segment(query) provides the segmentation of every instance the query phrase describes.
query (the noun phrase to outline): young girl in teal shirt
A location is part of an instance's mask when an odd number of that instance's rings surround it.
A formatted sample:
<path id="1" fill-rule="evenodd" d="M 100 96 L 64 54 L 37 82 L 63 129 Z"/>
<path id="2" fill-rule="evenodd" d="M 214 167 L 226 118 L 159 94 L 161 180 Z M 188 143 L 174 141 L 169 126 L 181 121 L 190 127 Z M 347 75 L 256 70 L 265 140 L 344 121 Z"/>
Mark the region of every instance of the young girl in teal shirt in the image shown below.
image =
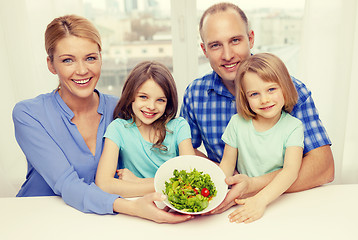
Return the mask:
<path id="1" fill-rule="evenodd" d="M 297 178 L 302 159 L 304 134 L 302 122 L 289 114 L 292 110 L 297 101 L 298 96 L 294 85 L 284 64 L 278 57 L 268 53 L 262 53 L 251 56 L 241 63 L 235 79 L 237 114 L 232 117 L 222 137 L 226 145 L 220 166 L 227 176 L 232 176 L 236 170 L 241 174 L 247 175 L 246 180 L 279 170 L 274 179 L 264 188 L 255 195 L 244 199 L 235 199 L 236 204 L 243 205 L 229 215 L 230 221 L 247 223 L 257 220 L 262 216 L 267 205 L 288 189 Z"/>
<path id="2" fill-rule="evenodd" d="M 178 101 L 176 88 L 174 80 L 170 72 L 164 65 L 157 62 L 146 61 L 137 65 L 130 73 L 124 85 L 121 97 L 114 111 L 114 120 L 108 127 L 105 134 L 105 143 L 103 152 L 98 167 L 96 179 L 96 184 L 109 193 L 116 193 L 126 197 L 140 196 L 148 192 L 154 192 L 153 178 L 158 168 L 166 161 L 179 155 L 195 155 L 191 140 L 191 136 L 189 124 L 181 117 L 175 118 L 178 107 Z M 114 177 L 117 169 L 118 164 L 122 168 L 119 172 L 119 179 Z"/>

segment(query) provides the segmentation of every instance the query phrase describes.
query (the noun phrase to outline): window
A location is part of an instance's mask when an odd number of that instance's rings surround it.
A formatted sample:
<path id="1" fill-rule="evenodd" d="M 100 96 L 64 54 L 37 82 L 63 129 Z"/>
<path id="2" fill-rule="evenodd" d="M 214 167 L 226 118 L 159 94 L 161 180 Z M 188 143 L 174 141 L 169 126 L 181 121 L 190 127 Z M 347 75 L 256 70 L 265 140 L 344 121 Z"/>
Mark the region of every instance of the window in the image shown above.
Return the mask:
<path id="1" fill-rule="evenodd" d="M 182 8 L 195 7 L 195 0 L 184 0 L 179 3 L 174 0 L 109 0 L 105 1 L 89 0 L 84 0 L 84 16 L 88 18 L 97 26 L 101 34 L 103 43 L 103 66 L 101 80 L 98 84 L 98 89 L 102 92 L 120 96 L 123 84 L 131 69 L 139 62 L 145 60 L 156 60 L 163 63 L 173 72 L 173 60 L 177 56 L 174 54 L 187 55 L 176 62 L 181 65 L 186 64 L 191 66 L 176 66 L 177 70 L 176 78 L 179 97 L 183 93 L 186 85 L 195 78 L 203 75 L 212 70 L 200 47 L 201 40 L 198 29 L 199 21 L 203 11 L 213 4 L 222 1 L 218 0 L 196 0 L 196 11 L 185 13 L 190 9 L 179 9 Z M 271 52 L 279 56 L 285 63 L 291 74 L 295 76 L 298 71 L 298 58 L 300 47 L 301 29 L 304 7 L 304 0 L 294 0 L 289 3 L 279 0 L 258 1 L 254 0 L 244 0 L 239 2 L 239 7 L 243 9 L 248 17 L 250 25 L 255 33 L 255 43 L 252 53 L 265 52 Z M 188 29 L 193 29 L 196 37 L 177 40 L 177 37 L 181 38 L 183 34 L 189 36 Z M 192 57 L 196 58 L 198 56 L 198 65 L 189 62 Z M 179 37 L 172 33 L 172 27 L 177 27 Z M 188 20 L 188 15 L 197 12 L 197 16 Z M 171 11 L 171 2 L 177 10 L 173 15 Z M 187 41 L 186 45 L 177 45 L 181 41 Z M 182 10 L 183 14 L 174 14 Z M 194 50 L 197 49 L 197 53 L 193 55 Z M 182 74 L 187 71 L 193 73 Z M 176 48 L 173 52 L 173 43 Z M 237 1 L 231 0 L 236 5 Z"/>
<path id="2" fill-rule="evenodd" d="M 169 69 L 173 69 L 172 62 L 172 54 L 170 8 L 170 1 L 166 0 L 109 0 L 105 1 L 91 0 L 83 0 L 84 4 L 84 15 L 94 23 L 101 34 L 103 47 L 102 56 L 103 60 L 102 75 L 97 87 L 102 92 L 120 96 L 125 79 L 135 65 L 144 60 L 156 60 L 166 65 Z"/>
<path id="3" fill-rule="evenodd" d="M 251 53 L 270 52 L 278 56 L 283 60 L 291 75 L 295 76 L 298 72 L 298 64 L 301 36 L 302 23 L 303 17 L 305 0 L 294 0 L 289 2 L 281 0 L 269 0 L 265 1 L 253 0 L 243 0 L 241 1 L 229 0 L 225 2 L 231 2 L 238 5 L 245 13 L 248 18 L 250 27 L 254 30 L 255 36 L 255 43 Z M 212 5 L 222 1 L 214 0 L 197 0 L 198 23 L 203 12 Z M 201 49 L 199 48 L 199 74 L 200 76 L 212 70 Z M 200 41 L 200 35 L 198 35 L 198 40 Z"/>

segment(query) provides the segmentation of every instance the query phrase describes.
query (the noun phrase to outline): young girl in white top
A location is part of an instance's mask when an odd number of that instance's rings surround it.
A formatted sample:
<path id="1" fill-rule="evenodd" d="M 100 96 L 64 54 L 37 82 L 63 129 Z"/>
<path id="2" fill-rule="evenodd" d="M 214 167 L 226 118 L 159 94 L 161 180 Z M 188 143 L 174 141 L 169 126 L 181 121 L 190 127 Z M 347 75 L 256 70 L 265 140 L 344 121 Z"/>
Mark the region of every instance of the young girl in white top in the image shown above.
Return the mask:
<path id="1" fill-rule="evenodd" d="M 146 61 L 137 65 L 130 73 L 124 85 L 121 97 L 114 111 L 114 120 L 108 127 L 105 134 L 105 140 L 104 149 L 98 167 L 96 179 L 96 184 L 104 190 L 110 193 L 117 193 L 124 197 L 140 196 L 148 192 L 154 192 L 153 178 L 157 169 L 166 161 L 179 155 L 195 155 L 191 140 L 191 136 L 189 124 L 181 117 L 175 118 L 178 107 L 178 101 L 176 88 L 174 80 L 169 70 L 164 65 L 157 62 Z M 119 172 L 119 178 L 115 178 L 116 171 L 118 166 L 122 169 Z"/>
<path id="2" fill-rule="evenodd" d="M 248 223 L 261 218 L 268 204 L 269 204 L 288 189 L 297 178 L 302 158 L 304 133 L 301 121 L 289 115 L 297 101 L 297 93 L 289 74 L 283 62 L 277 56 L 267 53 L 253 55 L 241 63 L 235 79 L 236 93 L 237 114 L 232 117 L 222 137 L 226 145 L 220 166 L 227 176 L 232 176 L 235 170 L 250 177 L 257 177 L 283 168 L 269 184 L 255 195 L 245 199 L 235 199 L 236 204 L 243 205 L 229 215 L 230 221 Z"/>

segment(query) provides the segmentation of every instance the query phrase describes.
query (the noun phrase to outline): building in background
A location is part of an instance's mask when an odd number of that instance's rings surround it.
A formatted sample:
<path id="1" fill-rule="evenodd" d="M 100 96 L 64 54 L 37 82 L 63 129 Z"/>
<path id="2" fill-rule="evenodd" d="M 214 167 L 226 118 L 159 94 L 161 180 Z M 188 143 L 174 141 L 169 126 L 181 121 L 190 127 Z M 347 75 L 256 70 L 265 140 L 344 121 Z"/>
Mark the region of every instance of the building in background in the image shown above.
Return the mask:
<path id="1" fill-rule="evenodd" d="M 131 69 L 138 63 L 144 60 L 156 60 L 163 63 L 171 70 L 173 69 L 172 63 L 171 22 L 170 9 L 165 11 L 159 6 L 163 0 L 109 0 L 103 1 L 89 0 L 85 0 L 85 15 L 94 23 L 101 33 L 103 44 L 103 65 L 101 79 L 97 87 L 103 92 L 113 94 L 119 96 L 124 82 Z M 255 43 L 253 53 L 262 52 L 271 52 L 282 58 L 291 72 L 295 71 L 299 50 L 299 46 L 301 35 L 301 28 L 303 13 L 303 9 L 293 10 L 282 10 L 265 8 L 246 11 L 251 25 L 255 32 Z M 197 39 L 197 43 L 199 54 L 199 74 L 201 75 L 211 70 L 210 65 L 201 51 L 200 44 L 200 36 L 198 31 Z M 198 23 L 202 12 L 198 12 Z"/>

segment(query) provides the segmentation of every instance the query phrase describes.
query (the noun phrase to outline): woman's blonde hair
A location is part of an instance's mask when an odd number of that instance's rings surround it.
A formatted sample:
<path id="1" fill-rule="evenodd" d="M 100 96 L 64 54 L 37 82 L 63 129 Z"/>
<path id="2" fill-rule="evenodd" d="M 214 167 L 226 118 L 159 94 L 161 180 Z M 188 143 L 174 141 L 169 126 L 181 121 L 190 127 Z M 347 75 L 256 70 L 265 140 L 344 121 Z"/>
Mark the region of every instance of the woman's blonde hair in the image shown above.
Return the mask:
<path id="1" fill-rule="evenodd" d="M 83 17 L 75 15 L 67 15 L 53 19 L 51 23 L 47 27 L 45 33 L 45 48 L 48 55 L 52 63 L 53 60 L 53 56 L 57 43 L 62 39 L 69 36 L 74 36 L 88 39 L 92 41 L 97 44 L 100 52 L 101 52 L 101 40 L 100 35 L 98 31 L 95 27 L 90 21 Z"/>
<path id="2" fill-rule="evenodd" d="M 120 118 L 127 120 L 132 119 L 135 123 L 135 115 L 132 109 L 132 104 L 141 85 L 148 80 L 151 79 L 157 83 L 162 89 L 167 99 L 167 103 L 165 111 L 163 115 L 153 123 L 153 128 L 159 135 L 157 142 L 153 144 L 153 148 L 157 148 L 164 151 L 168 148 L 162 144 L 165 138 L 167 130 L 166 127 L 167 123 L 176 116 L 178 108 L 178 99 L 176 85 L 171 73 L 165 65 L 155 61 L 145 61 L 136 65 L 132 70 L 128 76 L 123 87 L 121 97 L 114 110 L 113 119 Z M 152 90 L 156 92 L 156 89 Z"/>
<path id="3" fill-rule="evenodd" d="M 270 53 L 260 53 L 251 56 L 247 59 L 241 62 L 237 73 L 235 78 L 236 96 L 236 103 L 237 111 L 240 115 L 246 119 L 254 118 L 256 117 L 256 113 L 252 111 L 249 105 L 245 91 L 243 87 L 243 80 L 247 72 L 251 72 L 256 74 L 264 81 L 269 82 L 273 82 L 277 83 L 281 87 L 283 95 L 285 102 L 283 110 L 289 113 L 291 112 L 297 102 L 298 96 L 296 89 L 294 85 L 287 69 L 284 63 L 276 56 Z"/>

